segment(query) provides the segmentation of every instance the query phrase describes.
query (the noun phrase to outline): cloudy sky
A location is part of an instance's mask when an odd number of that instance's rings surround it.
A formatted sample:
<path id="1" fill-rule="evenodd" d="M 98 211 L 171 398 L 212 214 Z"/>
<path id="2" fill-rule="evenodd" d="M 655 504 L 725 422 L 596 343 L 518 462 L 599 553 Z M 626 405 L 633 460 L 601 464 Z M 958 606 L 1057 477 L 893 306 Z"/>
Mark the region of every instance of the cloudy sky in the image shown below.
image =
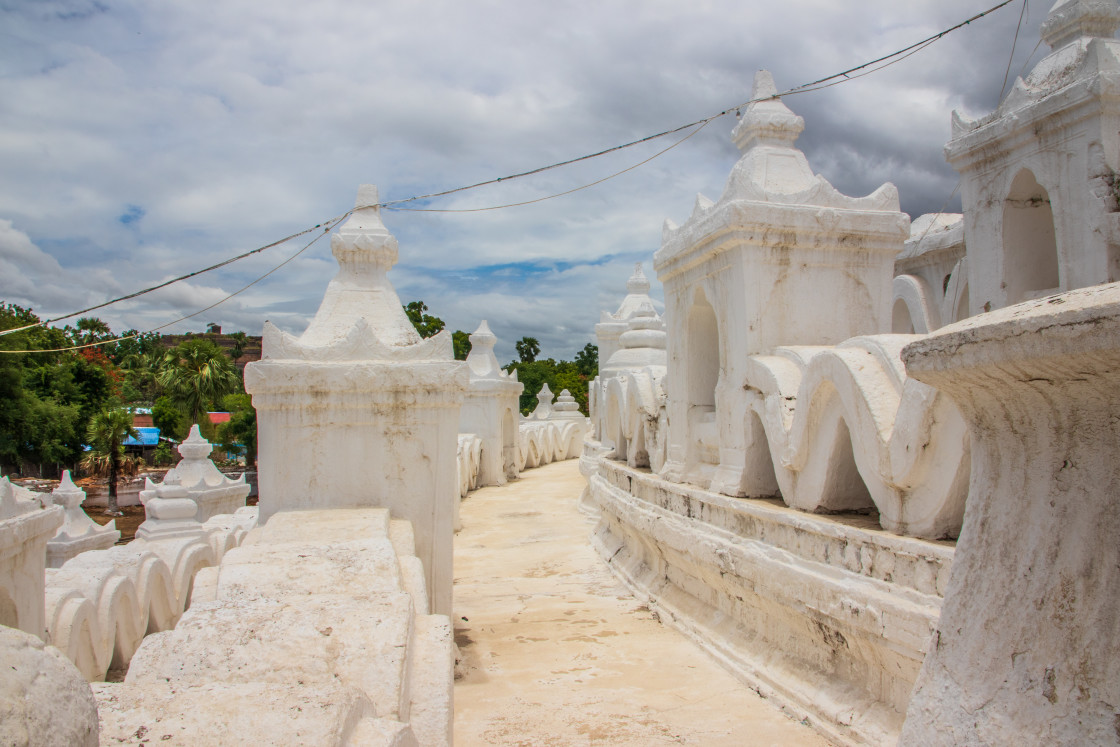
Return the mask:
<path id="1" fill-rule="evenodd" d="M 386 201 L 451 188 L 586 154 L 709 116 L 748 99 L 755 70 L 769 68 L 783 90 L 895 51 L 996 4 L 997 0 L 784 0 L 444 1 L 308 0 L 0 0 L 0 297 L 50 318 L 184 274 L 307 228 L 351 208 L 359 183 L 375 183 Z M 534 205 L 486 212 L 384 212 L 385 223 L 401 242 L 400 263 L 390 275 L 403 301 L 421 299 L 453 329 L 473 330 L 484 317 L 500 340 L 499 358 L 512 359 L 515 339 L 535 335 L 547 356 L 570 357 L 589 340 L 600 310 L 617 308 L 634 262 L 643 261 L 649 274 L 664 219 L 686 220 L 698 191 L 717 199 L 738 153 L 730 141 L 731 114 L 657 160 L 595 187 Z M 866 195 L 887 180 L 899 186 L 903 210 L 914 216 L 941 208 L 957 181 L 941 155 L 953 108 L 979 116 L 996 106 L 1023 1 L 1019 0 L 873 76 L 785 100 L 807 123 L 799 143 L 813 167 L 845 194 Z M 295 260 L 234 299 L 163 331 L 202 330 L 209 321 L 258 335 L 265 318 L 294 333 L 303 330 L 336 266 L 324 238 Z M 223 299 L 300 250 L 306 237 L 141 298 L 96 312 L 115 329 L 152 329 Z M 422 203 L 430 208 L 461 209 L 504 204 L 570 190 L 636 164 L 673 142 L 671 137 L 542 175 Z M 1049 5 L 1030 3 L 1011 68 L 1012 78 L 1027 64 Z"/>

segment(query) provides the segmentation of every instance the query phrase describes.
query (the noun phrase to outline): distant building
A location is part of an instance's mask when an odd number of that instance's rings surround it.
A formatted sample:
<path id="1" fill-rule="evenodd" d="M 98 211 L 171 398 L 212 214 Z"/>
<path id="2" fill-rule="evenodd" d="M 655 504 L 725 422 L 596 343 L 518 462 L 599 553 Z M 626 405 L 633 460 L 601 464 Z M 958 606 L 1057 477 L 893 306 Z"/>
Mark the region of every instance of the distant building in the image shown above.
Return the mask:
<path id="1" fill-rule="evenodd" d="M 238 339 L 231 334 L 222 334 L 220 325 L 208 324 L 208 333 L 191 333 L 180 335 L 162 335 L 160 341 L 161 346 L 165 348 L 172 348 L 189 339 L 207 339 L 215 343 L 232 357 L 232 351 L 238 344 Z M 261 360 L 261 336 L 245 336 L 242 348 L 242 354 L 233 360 L 239 371 L 243 371 L 246 364 L 256 361 Z"/>

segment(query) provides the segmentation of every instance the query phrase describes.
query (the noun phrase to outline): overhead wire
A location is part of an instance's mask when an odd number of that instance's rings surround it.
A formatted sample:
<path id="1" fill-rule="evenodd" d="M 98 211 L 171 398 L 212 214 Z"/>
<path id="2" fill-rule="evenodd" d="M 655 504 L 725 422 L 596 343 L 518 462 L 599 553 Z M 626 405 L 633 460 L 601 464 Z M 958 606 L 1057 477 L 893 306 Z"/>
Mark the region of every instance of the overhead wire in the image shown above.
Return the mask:
<path id="1" fill-rule="evenodd" d="M 339 215 L 281 239 L 207 267 L 87 308 L 25 326 L 0 331 L 0 336 L 55 323 L 150 293 L 176 283 L 220 268 L 279 245 L 329 224 L 335 225 L 360 209 L 383 208 L 399 211 L 436 212 L 475 212 L 527 205 L 565 195 L 600 184 L 647 163 L 691 138 L 712 121 L 743 109 L 751 104 L 824 89 L 871 74 L 903 60 L 953 32 L 1010 4 L 1015 0 L 1003 1 L 950 27 L 894 52 L 834 74 L 770 95 L 753 98 L 709 116 L 686 124 L 589 154 L 524 171 L 455 188 L 353 208 Z M 526 177 L 600 157 L 690 129 L 696 128 L 681 140 L 633 166 L 577 188 L 531 200 L 483 208 L 454 209 L 402 208 L 397 206 L 418 201 L 432 199 Z M 283 266 L 285 261 L 237 293 L 250 287 Z M 215 304 L 182 319 L 188 319 L 219 304 Z"/>
<path id="2" fill-rule="evenodd" d="M 72 346 L 50 349 L 26 350 L 12 350 L 0 349 L 0 354 L 21 354 L 66 352 L 96 347 L 137 338 L 166 328 L 199 315 L 235 297 L 255 285 L 294 260 L 305 252 L 321 238 L 329 233 L 346 215 L 325 222 L 315 227 L 323 227 L 323 231 L 289 257 L 249 283 L 206 307 L 187 315 L 157 326 L 143 332 Z M 308 233 L 304 231 L 300 235 Z M 18 330 L 6 330 L 9 332 Z M 40 325 L 29 325 L 35 327 Z"/>
<path id="3" fill-rule="evenodd" d="M 1023 4 L 1013 40 L 1012 47 L 1005 73 L 998 100 L 1002 101 L 1003 95 L 1006 88 L 1020 31 L 1025 18 L 1028 5 L 1028 0 L 1023 0 Z"/>
<path id="4" fill-rule="evenodd" d="M 1015 32 L 1003 83 L 996 105 L 998 107 L 1003 98 L 1003 94 L 1007 84 L 1008 76 L 1013 60 L 1021 27 L 1027 10 L 1028 0 L 1023 0 L 1023 5 Z M 962 185 L 962 181 L 958 178 L 954 187 L 939 210 L 934 214 L 935 218 L 945 214 L 945 210 Z M 935 225 L 935 221 L 931 221 L 916 242 L 919 246 Z M 1024 63 L 1019 73 L 1019 77 L 1042 42 L 1041 38 Z"/>
<path id="5" fill-rule="evenodd" d="M 664 131 L 596 152 L 525 171 L 446 190 L 378 203 L 378 207 L 388 207 L 399 204 L 440 197 L 529 176 L 592 159 L 686 130 L 740 110 L 749 104 L 822 89 L 843 81 L 837 81 L 828 85 L 820 85 L 836 79 L 854 79 L 850 74 L 877 64 L 908 53 L 917 48 L 921 48 L 953 32 L 1010 4 L 1016 0 L 1004 0 L 996 5 L 948 28 L 894 52 L 845 70 L 779 93 L 746 101 L 704 118 Z"/>
<path id="6" fill-rule="evenodd" d="M 417 212 L 457 213 L 478 212 L 522 206 L 541 202 L 574 193 L 600 184 L 634 170 L 682 144 L 697 134 L 713 120 L 708 120 L 703 122 L 691 132 L 666 148 L 633 165 L 592 182 L 572 189 L 525 201 L 485 207 L 473 208 L 446 209 L 426 208 L 413 208 L 389 206 L 382 206 L 389 210 Z"/>

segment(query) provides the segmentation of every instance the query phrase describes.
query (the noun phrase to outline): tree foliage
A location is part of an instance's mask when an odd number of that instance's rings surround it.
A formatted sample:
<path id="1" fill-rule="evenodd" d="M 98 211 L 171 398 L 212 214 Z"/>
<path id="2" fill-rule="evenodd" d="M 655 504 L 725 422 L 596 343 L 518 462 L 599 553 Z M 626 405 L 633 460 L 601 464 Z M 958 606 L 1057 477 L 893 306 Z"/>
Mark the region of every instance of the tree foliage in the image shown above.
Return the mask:
<path id="1" fill-rule="evenodd" d="M 27 465 L 42 470 L 43 466 L 74 465 L 81 455 L 84 436 L 90 417 L 107 403 L 113 392 L 114 382 L 109 373 L 114 366 L 102 356 L 67 351 L 17 354 L 0 354 L 0 466 L 5 472 L 20 471 Z M 73 345 L 79 332 L 72 329 L 35 327 L 0 337 L 0 350 L 55 350 Z M 11 304 L 0 304 L 0 331 L 39 323 L 39 318 L 30 310 Z"/>
<path id="2" fill-rule="evenodd" d="M 584 348 L 577 353 L 574 361 L 580 373 L 590 381 L 598 375 L 598 347 L 592 343 L 587 343 Z"/>
<path id="3" fill-rule="evenodd" d="M 522 363 L 531 363 L 535 361 L 537 356 L 540 352 L 540 343 L 536 338 L 527 336 L 522 338 L 515 343 L 515 348 Z"/>
<path id="4" fill-rule="evenodd" d="M 505 368 L 509 372 L 516 371 L 524 388 L 519 404 L 522 414 L 527 415 L 535 409 L 538 403 L 537 396 L 546 382 L 554 395 L 558 396 L 566 388 L 573 397 L 584 415 L 588 414 L 588 394 L 590 377 L 584 372 L 589 364 L 586 356 L 589 347 L 594 350 L 597 362 L 597 350 L 593 345 L 589 345 L 581 352 L 586 355 L 581 363 L 578 353 L 576 361 L 557 361 L 551 358 L 528 361 L 513 361 Z"/>
<path id="5" fill-rule="evenodd" d="M 452 333 L 454 352 L 454 358 L 457 360 L 465 360 L 469 354 L 472 347 L 469 338 L 469 333 L 460 330 L 456 330 Z"/>
<path id="6" fill-rule="evenodd" d="M 117 501 L 117 482 L 122 470 L 132 470 L 134 462 L 125 458 L 123 443 L 127 437 L 139 438 L 139 433 L 132 425 L 133 417 L 129 409 L 111 408 L 99 411 L 90 419 L 86 434 L 91 450 L 83 460 L 83 467 L 92 472 L 107 473 L 109 480 L 109 492 L 106 514 L 121 515 Z"/>
<path id="7" fill-rule="evenodd" d="M 175 405 L 179 406 L 188 416 L 191 422 L 198 423 L 205 430 L 209 428 L 207 413 L 223 396 L 238 391 L 241 387 L 241 381 L 236 368 L 220 347 L 209 340 L 202 338 L 187 339 L 166 353 L 157 380 Z"/>
<path id="8" fill-rule="evenodd" d="M 409 319 L 421 337 L 426 338 L 431 337 L 444 329 L 445 325 L 444 321 L 437 317 L 427 314 L 428 306 L 422 301 L 412 301 L 403 307 Z"/>
<path id="9" fill-rule="evenodd" d="M 226 395 L 222 400 L 222 406 L 231 416 L 230 420 L 221 424 L 218 429 L 218 438 L 222 448 L 228 452 L 237 451 L 243 446 L 245 453 L 246 467 L 255 467 L 257 447 L 257 425 L 255 408 L 253 408 L 250 395 L 242 393 Z"/>

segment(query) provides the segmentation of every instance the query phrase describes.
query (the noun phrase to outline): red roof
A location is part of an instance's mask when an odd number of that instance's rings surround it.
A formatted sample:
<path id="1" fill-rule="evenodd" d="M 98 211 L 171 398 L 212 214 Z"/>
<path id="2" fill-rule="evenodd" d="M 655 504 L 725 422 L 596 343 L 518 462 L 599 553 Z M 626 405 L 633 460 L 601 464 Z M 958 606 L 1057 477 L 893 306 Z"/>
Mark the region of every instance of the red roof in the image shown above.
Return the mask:
<path id="1" fill-rule="evenodd" d="M 227 422 L 231 420 L 231 414 L 227 412 L 209 412 L 208 414 L 211 424 L 217 424 Z"/>

